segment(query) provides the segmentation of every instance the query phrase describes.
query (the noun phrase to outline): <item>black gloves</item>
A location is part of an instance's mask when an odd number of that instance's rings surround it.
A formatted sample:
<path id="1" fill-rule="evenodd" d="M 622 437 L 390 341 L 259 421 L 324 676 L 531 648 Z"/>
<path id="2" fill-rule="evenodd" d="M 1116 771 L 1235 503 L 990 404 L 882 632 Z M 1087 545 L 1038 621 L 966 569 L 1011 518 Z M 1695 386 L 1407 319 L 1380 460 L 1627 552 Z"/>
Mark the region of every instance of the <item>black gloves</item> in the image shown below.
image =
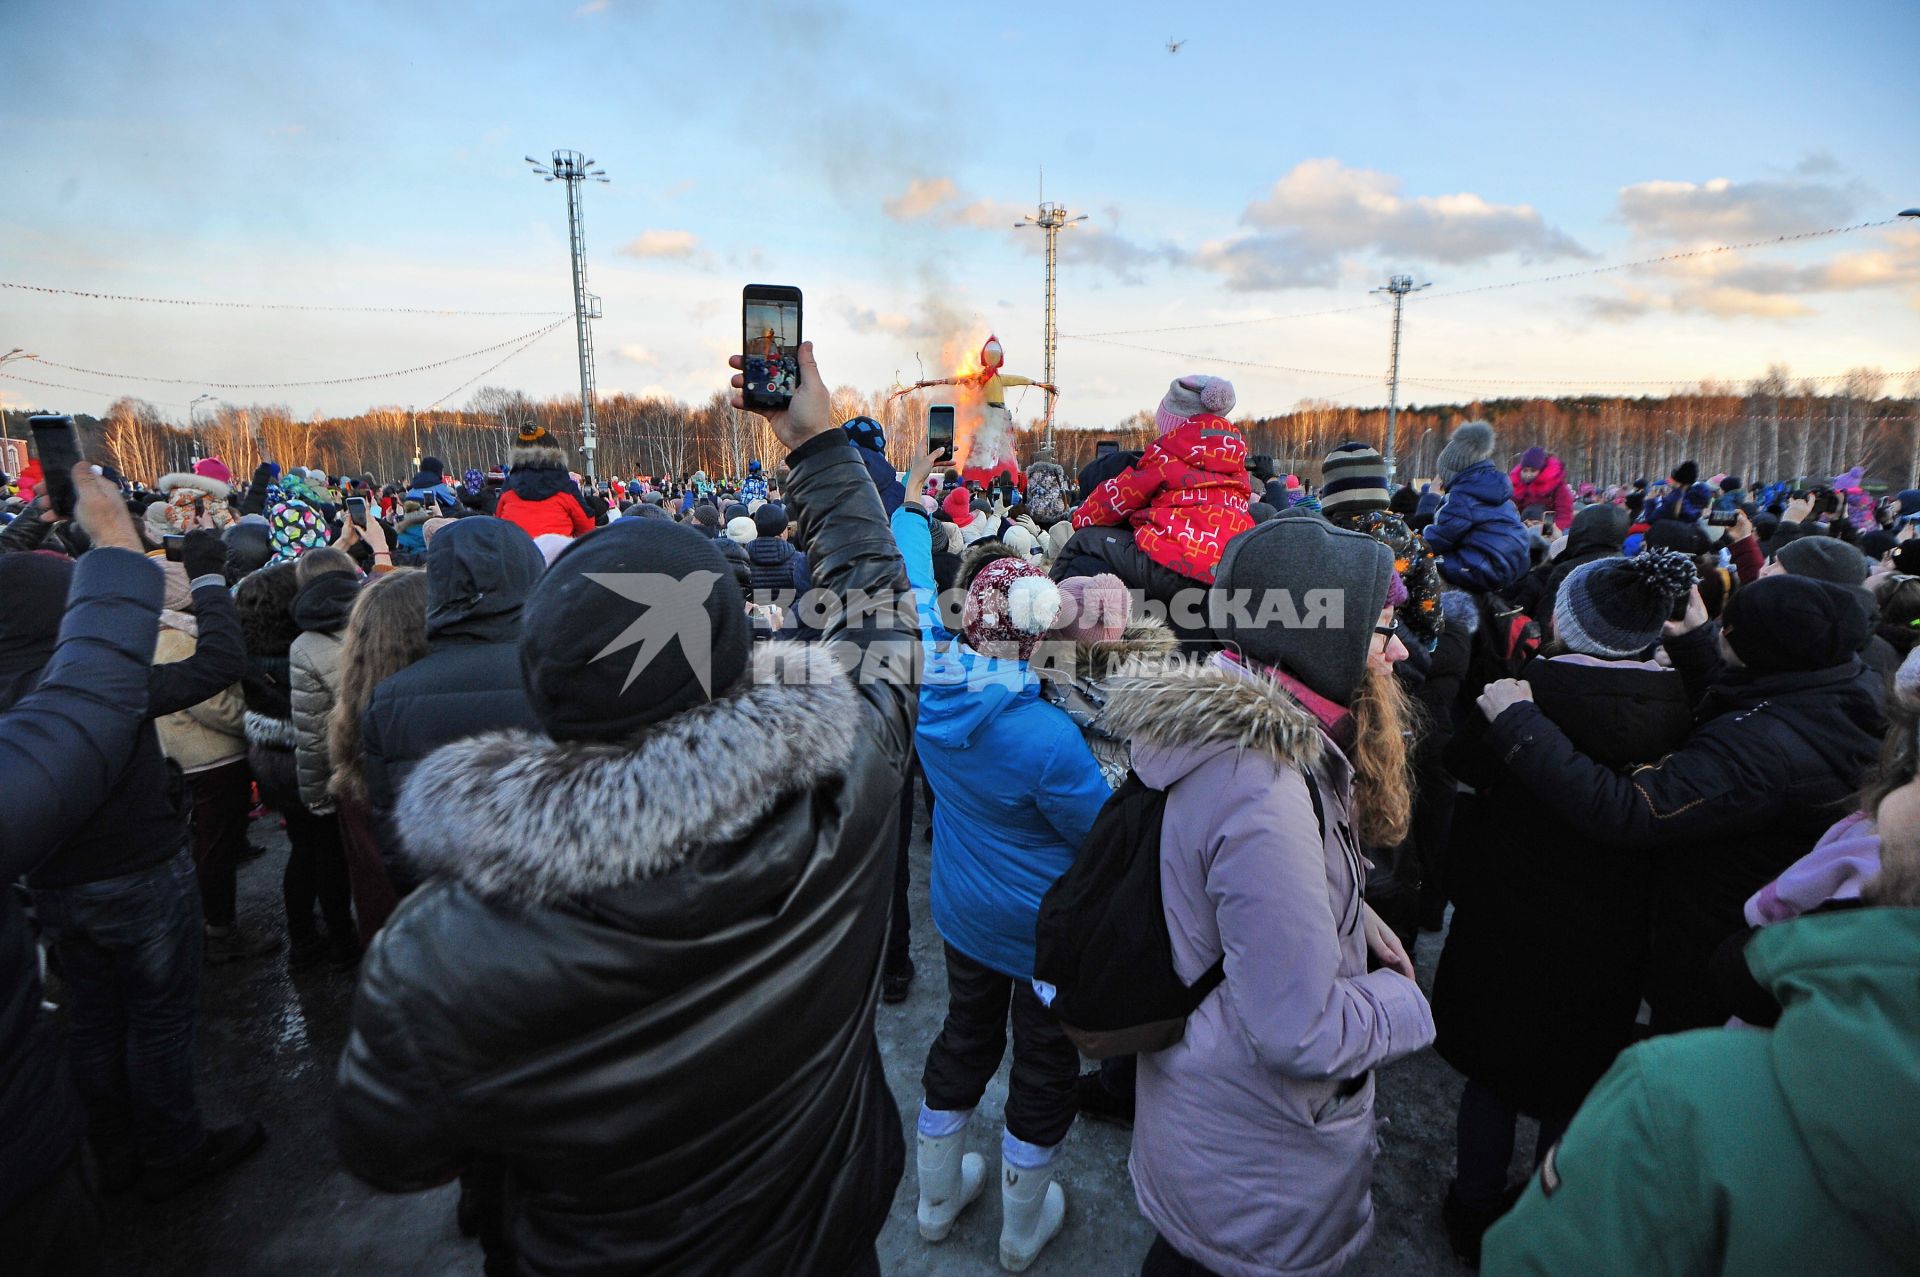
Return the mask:
<path id="1" fill-rule="evenodd" d="M 181 561 L 189 581 L 208 575 L 223 576 L 226 559 L 226 546 L 219 533 L 208 529 L 198 529 L 185 534 L 181 544 Z"/>

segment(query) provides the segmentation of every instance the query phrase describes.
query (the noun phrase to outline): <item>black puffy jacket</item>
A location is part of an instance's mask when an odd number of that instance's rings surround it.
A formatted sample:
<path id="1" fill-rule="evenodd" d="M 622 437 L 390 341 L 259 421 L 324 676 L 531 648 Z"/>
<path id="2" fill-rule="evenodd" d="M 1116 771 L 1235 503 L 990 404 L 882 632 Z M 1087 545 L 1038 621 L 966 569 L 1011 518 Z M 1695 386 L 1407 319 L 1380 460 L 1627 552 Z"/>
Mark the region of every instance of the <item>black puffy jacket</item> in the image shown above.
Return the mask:
<path id="1" fill-rule="evenodd" d="M 58 638 L 33 687 L 0 715 L 0 789 L 7 817 L 0 824 L 0 1219 L 64 1168 L 83 1135 L 87 1117 L 68 1073 L 65 1037 L 43 1008 L 39 955 L 11 882 L 39 866 L 97 813 L 123 774 L 139 737 L 151 734 L 146 701 L 163 586 L 160 572 L 135 551 L 103 547 L 87 553 L 72 572 L 70 587 L 47 606 L 57 609 Z M 24 600 L 9 596 L 10 612 L 0 610 L 0 626 L 23 619 Z M 11 647 L 15 634 L 8 633 L 0 653 Z"/>
<path id="2" fill-rule="evenodd" d="M 1654 868 L 1654 916 L 1646 994 L 1658 1032 L 1723 1024 L 1731 1012 L 1710 984 L 1709 965 L 1719 943 L 1744 926 L 1744 900 L 1810 850 L 1825 830 L 1848 811 L 1866 773 L 1877 757 L 1885 725 L 1874 682 L 1856 658 L 1826 669 L 1757 675 L 1739 670 L 1710 682 L 1696 706 L 1693 730 L 1682 746 L 1657 763 L 1625 774 L 1581 752 L 1533 703 L 1509 706 L 1487 729 L 1487 748 L 1513 776 L 1600 844 L 1650 851 Z M 1712 665 L 1716 631 L 1712 624 L 1668 642 L 1667 649 L 1691 688 L 1701 685 Z"/>
<path id="3" fill-rule="evenodd" d="M 914 617 L 903 566 L 865 471 L 837 431 L 792 453 L 788 494 L 823 588 L 884 591 L 900 599 L 893 615 L 832 622 L 826 635 L 872 655 L 859 682 L 839 673 L 828 648 L 772 643 L 755 649 L 755 680 L 621 744 L 557 744 L 536 733 L 498 733 L 446 748 L 422 763 L 406 786 L 400 822 L 408 851 L 433 878 L 402 905 L 368 951 L 338 1081 L 337 1126 L 343 1160 L 356 1175 L 394 1191 L 441 1184 L 474 1160 L 505 1166 L 513 1240 L 523 1272 L 541 1274 L 843 1274 L 872 1247 L 902 1174 L 905 1142 L 872 1027 L 890 893 L 897 808 L 916 720 Z"/>
<path id="4" fill-rule="evenodd" d="M 1454 736 L 1446 758 L 1451 772 L 1478 792 L 1458 809 L 1448 868 L 1454 911 L 1432 994 L 1439 1053 L 1460 1071 L 1531 1115 L 1570 1114 L 1634 1035 L 1642 999 L 1650 928 L 1654 852 L 1644 843 L 1622 848 L 1592 837 L 1552 792 L 1538 793 L 1510 775 L 1485 739 L 1486 719 L 1476 710 Z M 1596 663 L 1572 657 L 1534 660 L 1522 671 L 1542 715 L 1565 732 L 1571 744 L 1598 763 L 1619 772 L 1658 761 L 1683 742 L 1692 728 L 1691 710 L 1681 675 L 1635 662 Z"/>
<path id="5" fill-rule="evenodd" d="M 400 791 L 415 764 L 440 746 L 493 730 L 537 727 L 521 678 L 518 645 L 521 609 L 544 567 L 544 560 L 529 536 L 518 526 L 491 516 L 471 516 L 439 531 L 427 556 L 429 654 L 377 684 L 362 715 L 361 730 L 368 809 L 390 879 L 403 895 L 418 882 L 418 874 L 401 854 L 394 814 Z"/>

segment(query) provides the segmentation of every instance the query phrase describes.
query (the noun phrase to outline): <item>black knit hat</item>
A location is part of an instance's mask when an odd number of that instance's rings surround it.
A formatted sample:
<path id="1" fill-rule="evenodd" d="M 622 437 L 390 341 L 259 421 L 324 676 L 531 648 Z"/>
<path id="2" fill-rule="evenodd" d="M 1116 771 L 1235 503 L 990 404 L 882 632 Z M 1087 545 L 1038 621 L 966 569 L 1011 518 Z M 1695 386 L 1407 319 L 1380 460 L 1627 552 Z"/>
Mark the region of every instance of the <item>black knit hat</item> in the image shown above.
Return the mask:
<path id="1" fill-rule="evenodd" d="M 1698 582 L 1697 566 L 1686 555 L 1670 550 L 1650 547 L 1632 558 L 1608 557 L 1577 566 L 1561 583 L 1554 602 L 1553 619 L 1557 636 L 1572 651 L 1605 659 L 1631 659 L 1647 651 L 1658 641 L 1663 624 L 1671 618 L 1675 605 Z"/>
<path id="2" fill-rule="evenodd" d="M 1756 673 L 1815 671 L 1844 664 L 1856 655 L 1869 637 L 1870 621 L 1852 589 L 1814 578 L 1783 574 L 1763 578 L 1736 591 L 1727 603 L 1721 622 L 1727 642 L 1744 666 Z"/>
<path id="3" fill-rule="evenodd" d="M 1350 441 L 1341 444 L 1325 457 L 1322 470 L 1321 508 L 1328 518 L 1338 515 L 1355 515 L 1387 509 L 1389 501 L 1386 463 L 1378 451 L 1363 442 Z"/>
<path id="4" fill-rule="evenodd" d="M 1671 477 L 1675 486 L 1683 488 L 1690 486 L 1698 480 L 1699 472 L 1697 463 L 1691 460 L 1686 460 L 1676 467 L 1672 473 Z"/>
<path id="5" fill-rule="evenodd" d="M 790 521 L 784 506 L 776 502 L 765 502 L 756 509 L 752 516 L 757 535 L 761 537 L 777 537 L 786 532 Z"/>
<path id="6" fill-rule="evenodd" d="M 715 542 L 686 527 L 658 520 L 624 519 L 575 542 L 560 554 L 529 598 L 523 614 L 519 656 L 529 701 L 543 728 L 556 740 L 616 740 L 726 692 L 745 671 L 752 637 L 735 573 Z"/>

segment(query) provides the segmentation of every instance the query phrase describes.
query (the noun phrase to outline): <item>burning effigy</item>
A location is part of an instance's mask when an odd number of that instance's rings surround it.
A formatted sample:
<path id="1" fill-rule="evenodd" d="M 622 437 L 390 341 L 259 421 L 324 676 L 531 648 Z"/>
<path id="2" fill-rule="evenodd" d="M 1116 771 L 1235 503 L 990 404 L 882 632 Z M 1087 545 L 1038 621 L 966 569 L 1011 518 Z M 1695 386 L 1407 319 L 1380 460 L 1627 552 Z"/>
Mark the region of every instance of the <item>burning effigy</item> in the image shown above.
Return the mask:
<path id="1" fill-rule="evenodd" d="M 1014 451 L 1013 422 L 1005 403 L 1006 387 L 1033 386 L 1052 394 L 1056 389 L 1053 385 L 1003 371 L 1004 353 L 996 335 L 989 335 L 977 354 L 966 354 L 953 376 L 921 381 L 895 392 L 894 398 L 920 390 L 943 386 L 955 388 L 955 459 L 966 482 L 988 486 L 999 475 L 1005 473 L 1024 489 L 1024 483 Z"/>

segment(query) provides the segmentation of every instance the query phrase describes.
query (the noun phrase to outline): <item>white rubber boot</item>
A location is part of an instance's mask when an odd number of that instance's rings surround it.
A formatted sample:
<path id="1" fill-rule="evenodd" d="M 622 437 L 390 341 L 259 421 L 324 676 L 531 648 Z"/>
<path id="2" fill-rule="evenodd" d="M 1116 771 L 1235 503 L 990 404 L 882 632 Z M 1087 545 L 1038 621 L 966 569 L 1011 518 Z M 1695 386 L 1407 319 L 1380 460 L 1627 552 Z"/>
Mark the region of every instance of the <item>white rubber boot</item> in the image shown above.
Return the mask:
<path id="1" fill-rule="evenodd" d="M 999 1251 L 1000 1265 L 1009 1272 L 1022 1273 L 1034 1260 L 1042 1249 L 1063 1227 L 1066 1208 L 1064 1190 L 1053 1180 L 1053 1168 L 1023 1169 L 1008 1162 L 1002 1153 L 1002 1194 L 1003 1220 Z"/>
<path id="2" fill-rule="evenodd" d="M 935 1137 L 920 1133 L 917 1138 L 917 1169 L 919 1194 L 917 1216 L 919 1231 L 924 1239 L 935 1243 L 946 1239 L 960 1213 L 979 1196 L 984 1186 L 985 1162 L 981 1154 L 964 1151 L 966 1131 L 964 1127 L 948 1135 Z"/>

